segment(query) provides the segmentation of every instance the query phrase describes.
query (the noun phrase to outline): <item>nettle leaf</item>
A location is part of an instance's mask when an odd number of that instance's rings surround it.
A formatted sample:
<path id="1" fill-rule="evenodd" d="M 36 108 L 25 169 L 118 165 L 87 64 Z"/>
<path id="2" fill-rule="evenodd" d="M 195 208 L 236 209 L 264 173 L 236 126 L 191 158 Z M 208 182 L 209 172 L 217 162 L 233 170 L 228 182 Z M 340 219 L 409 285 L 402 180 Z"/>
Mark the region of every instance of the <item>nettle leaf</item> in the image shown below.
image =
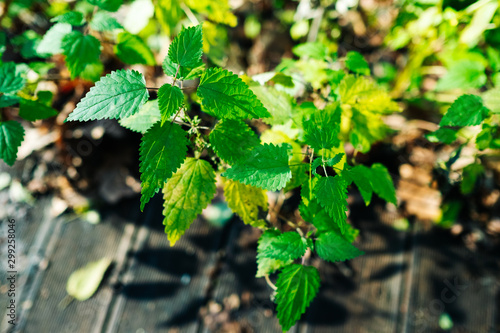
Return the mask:
<path id="1" fill-rule="evenodd" d="M 473 95 L 463 95 L 458 97 L 450 107 L 440 122 L 440 126 L 470 126 L 479 125 L 483 120 L 489 116 L 490 110 L 483 105 L 481 97 Z"/>
<path id="2" fill-rule="evenodd" d="M 114 12 L 118 10 L 122 4 L 123 0 L 87 0 L 90 4 L 95 5 L 102 9 L 107 11 Z"/>
<path id="3" fill-rule="evenodd" d="M 201 59 L 200 60 L 196 67 L 191 68 L 180 66 L 172 62 L 168 56 L 166 56 L 162 64 L 162 67 L 165 74 L 172 77 L 177 77 L 178 80 L 192 80 L 197 78 L 201 76 L 205 69 L 205 65 Z"/>
<path id="4" fill-rule="evenodd" d="M 87 65 L 98 61 L 100 53 L 100 41 L 91 35 L 85 35 L 78 31 L 72 31 L 72 32 L 64 36 L 61 43 L 63 53 L 66 57 L 66 62 L 72 78 L 73 79 L 80 75 Z"/>
<path id="5" fill-rule="evenodd" d="M 165 231 L 172 246 L 176 243 L 189 227 L 197 215 L 201 213 L 203 209 L 207 207 L 215 195 L 216 189 L 215 183 L 216 179 L 215 173 L 211 165 L 206 161 L 193 158 L 187 158 L 177 172 L 168 180 L 163 189 L 164 199 L 165 200 L 163 213 L 165 217 L 163 223 L 165 226 Z"/>
<path id="6" fill-rule="evenodd" d="M 353 182 L 355 183 L 366 205 L 370 204 L 373 192 L 371 181 L 372 177 L 374 176 L 371 169 L 363 165 L 358 165 L 350 169 L 343 171 L 342 175 L 346 180 L 348 186 Z"/>
<path id="7" fill-rule="evenodd" d="M 284 261 L 293 260 L 302 257 L 305 253 L 308 247 L 308 243 L 306 239 L 302 237 L 295 231 L 285 232 L 271 238 L 269 243 L 267 247 L 259 253 L 264 257 Z"/>
<path id="8" fill-rule="evenodd" d="M 225 119 L 218 122 L 214 129 L 211 132 L 209 138 L 213 148 L 219 158 L 232 165 L 248 156 L 251 150 L 260 144 L 260 140 L 251 128 L 247 124 L 240 120 L 229 119 Z"/>
<path id="9" fill-rule="evenodd" d="M 362 76 L 346 75 L 339 84 L 339 94 L 342 104 L 347 104 L 365 114 L 365 116 L 374 112 L 376 117 L 380 118 L 380 114 L 388 114 L 401 111 L 398 105 L 391 98 L 388 93 L 381 88 L 370 78 Z"/>
<path id="10" fill-rule="evenodd" d="M 345 155 L 345 153 L 337 153 L 335 156 L 326 160 L 326 165 L 333 167 L 341 162 Z"/>
<path id="11" fill-rule="evenodd" d="M 170 46 L 168 52 L 168 57 L 172 62 L 181 66 L 191 68 L 199 66 L 203 50 L 203 46 L 202 25 L 198 25 L 196 26 L 182 29 L 180 33 L 175 37 Z"/>
<path id="12" fill-rule="evenodd" d="M 369 65 L 361 54 L 355 51 L 351 51 L 346 54 L 345 64 L 347 68 L 348 69 L 352 72 L 365 75 L 370 75 L 370 72 Z"/>
<path id="13" fill-rule="evenodd" d="M 319 234 L 316 240 L 315 244 L 315 248 L 318 255 L 324 260 L 331 262 L 343 261 L 352 259 L 361 255 L 365 253 L 359 250 L 348 241 L 341 235 L 334 232 L 325 232 Z"/>
<path id="14" fill-rule="evenodd" d="M 271 274 L 280 269 L 294 262 L 290 259 L 285 261 L 274 259 L 269 258 L 262 255 L 262 252 L 270 246 L 271 241 L 277 238 L 281 233 L 277 230 L 273 230 L 269 229 L 264 232 L 259 239 L 258 243 L 257 252 L 257 272 L 256 277 L 262 277 Z"/>
<path id="15" fill-rule="evenodd" d="M 180 88 L 167 83 L 160 87 L 158 94 L 158 103 L 161 114 L 161 123 L 162 125 L 171 118 L 171 116 L 175 115 L 184 102 L 184 95 Z"/>
<path id="16" fill-rule="evenodd" d="M 391 177 L 386 167 L 378 163 L 376 163 L 371 166 L 371 172 L 372 176 L 370 179 L 372 186 L 374 192 L 381 198 L 397 206 L 397 201 L 396 194 L 393 182 Z"/>
<path id="17" fill-rule="evenodd" d="M 85 22 L 84 15 L 80 12 L 74 11 L 70 11 L 68 12 L 57 16 L 51 19 L 51 22 L 67 23 L 74 26 L 80 26 L 84 24 Z"/>
<path id="18" fill-rule="evenodd" d="M 12 62 L 5 62 L 0 67 L 0 93 L 9 94 L 15 93 L 23 88 L 25 84 L 25 79 L 17 68 L 16 64 Z"/>
<path id="19" fill-rule="evenodd" d="M 267 225 L 264 220 L 259 218 L 259 210 L 266 211 L 268 208 L 268 199 L 266 191 L 249 185 L 245 185 L 233 180 L 226 180 L 224 186 L 224 194 L 229 208 L 241 218 L 245 224 L 248 224 L 259 228 L 263 228 Z"/>
<path id="20" fill-rule="evenodd" d="M 341 176 L 328 177 L 321 177 L 314 189 L 315 195 L 319 203 L 328 213 L 330 217 L 334 219 L 343 235 L 347 229 L 346 217 L 347 205 L 347 184 Z"/>
<path id="21" fill-rule="evenodd" d="M 442 127 L 437 130 L 433 132 L 425 134 L 426 139 L 430 141 L 431 142 L 442 142 L 446 144 L 450 144 L 454 142 L 457 138 L 457 130 L 449 128 L 443 127 Z"/>
<path id="22" fill-rule="evenodd" d="M 314 159 L 312 163 L 311 164 L 311 169 L 313 174 L 316 175 L 317 175 L 316 169 L 320 166 L 323 165 L 323 162 L 321 157 L 317 157 L 319 158 Z"/>
<path id="23" fill-rule="evenodd" d="M 276 282 L 277 292 L 276 298 L 278 319 L 283 331 L 287 331 L 298 321 L 318 292 L 320 284 L 320 277 L 316 268 L 311 266 L 305 266 L 298 264 L 291 264 L 283 269 L 280 273 Z"/>
<path id="24" fill-rule="evenodd" d="M 67 23 L 57 23 L 48 30 L 45 34 L 40 42 L 37 47 L 36 52 L 41 55 L 50 55 L 59 54 L 63 52 L 62 43 L 63 38 L 68 34 L 72 32 L 72 26 Z"/>
<path id="25" fill-rule="evenodd" d="M 12 166 L 15 162 L 17 155 L 18 149 L 21 144 L 23 140 L 25 131 L 21 124 L 16 121 L 6 121 L 4 122 L 0 122 L 0 158 L 4 160 L 6 164 Z"/>
<path id="26" fill-rule="evenodd" d="M 156 62 L 153 53 L 140 37 L 129 33 L 125 31 L 119 33 L 117 37 L 116 45 L 114 45 L 114 50 L 117 56 L 125 63 L 130 65 L 135 64 L 143 64 L 151 66 L 154 66 Z"/>
<path id="27" fill-rule="evenodd" d="M 284 144 L 280 146 L 276 146 L 272 144 L 263 144 L 255 147 L 245 158 L 238 162 L 231 168 L 226 171 L 223 176 L 240 182 L 244 184 L 254 186 L 271 191 L 281 190 L 291 178 L 292 174 L 288 162 L 290 145 Z"/>
<path id="28" fill-rule="evenodd" d="M 210 68 L 202 75 L 198 89 L 196 94 L 200 97 L 203 109 L 218 118 L 229 118 L 233 119 L 244 118 L 267 118 L 272 117 L 255 95 L 243 81 L 238 76 L 227 70 L 218 68 Z"/>
<path id="29" fill-rule="evenodd" d="M 461 89 L 480 88 L 486 83 L 487 79 L 485 72 L 485 67 L 480 61 L 470 60 L 460 60 L 452 64 L 448 70 L 448 71 L 438 82 L 435 89 L 437 91 L 442 91 L 454 89 Z"/>
<path id="30" fill-rule="evenodd" d="M 186 137 L 186 133 L 179 125 L 171 123 L 166 123 L 162 127 L 158 121 L 143 137 L 140 147 L 140 167 L 142 187 L 141 194 L 141 210 L 143 210 L 145 205 L 156 192 L 161 188 L 163 188 L 164 184 L 181 165 L 185 159 L 189 142 Z"/>
<path id="31" fill-rule="evenodd" d="M 41 119 L 46 119 L 57 115 L 57 111 L 51 107 L 48 106 L 38 101 L 25 99 L 21 99 L 20 102 L 19 116 L 24 119 L 29 121 L 33 121 Z"/>
<path id="32" fill-rule="evenodd" d="M 283 124 L 289 120 L 292 116 L 292 108 L 291 97 L 284 92 L 276 90 L 274 87 L 260 86 L 251 86 L 250 88 L 257 97 L 272 116 L 271 118 L 266 118 L 262 120 L 269 125 Z"/>
<path id="33" fill-rule="evenodd" d="M 77 105 L 76 109 L 69 115 L 67 121 L 79 120 L 83 121 L 99 119 L 121 119 L 126 118 L 138 112 L 140 108 L 148 99 L 148 93 L 143 75 L 136 71 L 130 70 L 118 70 L 101 78 L 95 85 Z"/>
<path id="34" fill-rule="evenodd" d="M 138 132 L 143 134 L 147 132 L 153 125 L 161 120 L 161 116 L 158 104 L 157 98 L 156 100 L 148 101 L 140 108 L 138 112 L 128 117 L 119 120 L 120 125 L 133 131 Z"/>
<path id="35" fill-rule="evenodd" d="M 20 99 L 21 98 L 16 95 L 6 95 L 2 94 L 1 96 L 0 94 L 0 108 L 6 107 L 14 105 L 18 103 Z"/>
<path id="36" fill-rule="evenodd" d="M 340 130 L 341 110 L 338 102 L 330 105 L 323 110 L 311 114 L 309 119 L 303 121 L 304 131 L 304 140 L 311 148 L 319 150 L 324 149 L 329 149 L 338 146 L 340 142 L 338 137 Z"/>
<path id="37" fill-rule="evenodd" d="M 105 12 L 97 12 L 93 17 L 91 21 L 90 22 L 90 26 L 93 30 L 101 32 L 108 31 L 112 31 L 116 29 L 123 29 L 123 26 L 114 18 Z"/>

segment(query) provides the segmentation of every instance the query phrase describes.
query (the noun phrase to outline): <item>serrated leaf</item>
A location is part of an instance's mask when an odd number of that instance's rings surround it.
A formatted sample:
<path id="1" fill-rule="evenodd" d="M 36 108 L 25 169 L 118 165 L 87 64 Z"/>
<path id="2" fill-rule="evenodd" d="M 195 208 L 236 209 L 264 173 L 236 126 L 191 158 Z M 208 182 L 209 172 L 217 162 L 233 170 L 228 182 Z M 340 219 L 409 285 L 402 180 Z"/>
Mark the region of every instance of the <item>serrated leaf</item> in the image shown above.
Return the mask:
<path id="1" fill-rule="evenodd" d="M 153 125 L 161 120 L 161 116 L 160 111 L 158 105 L 158 100 L 148 101 L 140 108 L 138 112 L 126 118 L 119 120 L 120 125 L 133 131 L 142 133 L 143 134 L 147 132 Z"/>
<path id="2" fill-rule="evenodd" d="M 101 32 L 108 31 L 112 31 L 116 29 L 123 29 L 123 27 L 115 18 L 104 12 L 97 12 L 93 17 L 91 21 L 90 20 L 90 25 L 91 29 Z"/>
<path id="3" fill-rule="evenodd" d="M 205 65 L 201 59 L 195 68 L 191 68 L 180 66 L 172 62 L 168 56 L 166 56 L 162 64 L 162 67 L 165 74 L 172 77 L 177 77 L 178 80 L 192 80 L 197 78 L 201 76 L 205 69 Z"/>
<path id="4" fill-rule="evenodd" d="M 430 141 L 431 142 L 441 142 L 446 144 L 450 144 L 454 142 L 457 138 L 457 131 L 453 129 L 442 127 L 435 131 L 427 134 L 425 135 L 426 139 Z"/>
<path id="5" fill-rule="evenodd" d="M 231 168 L 226 171 L 223 176 L 240 182 L 244 184 L 254 186 L 271 191 L 281 190 L 291 178 L 292 174 L 288 162 L 290 145 L 284 144 L 280 146 L 276 146 L 272 144 L 263 144 L 255 147 L 245 158 L 238 162 Z"/>
<path id="6" fill-rule="evenodd" d="M 373 192 L 371 180 L 374 176 L 371 169 L 363 165 L 358 165 L 350 169 L 343 171 L 342 175 L 346 180 L 348 186 L 353 182 L 355 183 L 366 205 L 370 204 Z"/>
<path id="7" fill-rule="evenodd" d="M 260 140 L 250 127 L 241 120 L 225 119 L 218 122 L 214 129 L 211 132 L 209 138 L 213 148 L 219 158 L 232 165 L 248 156 L 248 155 L 252 149 L 260 144 Z"/>
<path id="8" fill-rule="evenodd" d="M 40 42 L 37 47 L 36 52 L 41 55 L 50 55 L 59 54 L 63 52 L 62 43 L 63 38 L 68 34 L 72 32 L 72 26 L 67 23 L 57 23 L 48 30 L 45 34 Z"/>
<path id="9" fill-rule="evenodd" d="M 17 68 L 16 64 L 12 62 L 4 62 L 0 67 L 0 93 L 9 94 L 15 93 L 23 88 L 25 84 L 25 80 L 21 73 Z"/>
<path id="10" fill-rule="evenodd" d="M 285 232 L 276 236 L 272 237 L 267 247 L 263 249 L 260 253 L 261 256 L 266 257 L 271 259 L 275 259 L 283 261 L 293 260 L 302 257 L 305 253 L 308 246 L 307 240 L 299 235 L 296 231 L 292 231 L 290 232 Z"/>
<path id="11" fill-rule="evenodd" d="M 261 252 L 265 250 L 270 244 L 272 240 L 279 236 L 281 234 L 278 230 L 268 229 L 261 235 L 258 242 L 257 253 L 257 272 L 256 277 L 262 277 L 271 274 L 285 266 L 293 262 L 292 260 L 283 261 L 269 258 L 262 256 Z"/>
<path id="12" fill-rule="evenodd" d="M 334 232 L 323 232 L 325 233 L 320 233 L 315 243 L 315 248 L 318 255 L 324 260 L 331 262 L 343 261 L 352 259 L 363 254 L 363 252 L 358 249 L 349 242 L 341 235 Z"/>
<path id="13" fill-rule="evenodd" d="M 100 50 L 100 42 L 94 37 L 90 35 L 85 35 L 78 31 L 72 31 L 72 32 L 64 36 L 61 43 L 63 53 L 66 57 L 66 63 L 71 75 L 72 79 L 76 78 L 85 68 L 89 64 L 95 63 L 99 60 Z"/>
<path id="14" fill-rule="evenodd" d="M 456 89 L 461 89 L 480 88 L 485 84 L 487 79 L 484 65 L 479 61 L 471 60 L 465 59 L 467 60 L 460 60 L 453 63 L 450 67 L 447 72 L 438 82 L 435 89 L 437 91 L 442 91 Z"/>
<path id="15" fill-rule="evenodd" d="M 136 64 L 143 64 L 151 66 L 155 66 L 155 59 L 153 53 L 140 37 L 129 33 L 125 31 L 118 33 L 116 44 L 114 47 L 114 51 L 120 60 L 127 64 L 131 65 Z"/>
<path id="16" fill-rule="evenodd" d="M 277 316 L 282 327 L 283 331 L 287 331 L 298 321 L 318 292 L 320 284 L 320 277 L 316 268 L 311 266 L 305 266 L 297 264 L 291 264 L 283 269 L 280 273 L 276 282 L 277 292 L 276 298 L 277 308 Z"/>
<path id="17" fill-rule="evenodd" d="M 351 51 L 346 54 L 345 64 L 347 68 L 348 69 L 352 72 L 365 75 L 370 75 L 370 72 L 369 65 L 361 54 L 355 51 Z"/>
<path id="18" fill-rule="evenodd" d="M 233 180 L 226 180 L 224 186 L 224 194 L 229 208 L 241 218 L 245 224 L 248 224 L 259 228 L 263 228 L 267 225 L 264 220 L 259 218 L 259 210 L 266 211 L 268 208 L 268 199 L 266 191 L 249 185 L 245 185 Z"/>
<path id="19" fill-rule="evenodd" d="M 216 68 L 209 68 L 202 76 L 198 87 L 197 94 L 200 98 L 204 110 L 219 118 L 229 118 L 233 119 L 244 118 L 267 118 L 272 117 L 255 95 L 243 81 L 236 75 L 224 69 Z"/>
<path id="20" fill-rule="evenodd" d="M 140 147 L 140 167 L 142 188 L 141 193 L 141 210 L 143 210 L 145 205 L 156 192 L 161 188 L 163 188 L 164 184 L 181 165 L 185 159 L 189 142 L 186 137 L 186 133 L 179 125 L 171 123 L 166 123 L 162 127 L 158 121 L 143 137 Z"/>
<path id="21" fill-rule="evenodd" d="M 184 95 L 180 88 L 167 83 L 160 87 L 158 94 L 158 103 L 161 114 L 161 123 L 162 125 L 171 118 L 171 116 L 175 115 L 184 102 Z"/>
<path id="22" fill-rule="evenodd" d="M 333 157 L 326 160 L 326 165 L 333 167 L 334 166 L 341 162 L 345 155 L 345 153 L 338 153 Z"/>
<path id="23" fill-rule="evenodd" d="M 24 119 L 29 121 L 33 121 L 41 119 L 46 119 L 57 115 L 57 111 L 51 107 L 41 103 L 37 101 L 25 99 L 20 99 L 20 105 L 19 116 Z"/>
<path id="24" fill-rule="evenodd" d="M 482 100 L 479 96 L 471 95 L 463 95 L 458 97 L 450 107 L 440 122 L 440 126 L 470 126 L 479 125 L 483 120 L 489 116 L 490 111 L 483 105 Z"/>
<path id="25" fill-rule="evenodd" d="M 77 270 L 72 273 L 67 281 L 66 290 L 69 295 L 80 301 L 84 301 L 90 298 L 97 290 L 106 272 L 112 261 L 108 258 L 104 258 L 98 261 L 89 263 L 84 267 Z"/>
<path id="26" fill-rule="evenodd" d="M 340 122 L 341 110 L 338 102 L 330 105 L 323 110 L 311 114 L 309 119 L 303 121 L 304 131 L 304 140 L 311 148 L 319 150 L 324 149 L 330 149 L 339 145 L 340 141 L 338 137 L 340 130 Z"/>
<path id="27" fill-rule="evenodd" d="M 85 20 L 83 14 L 80 12 L 74 11 L 70 11 L 60 15 L 59 15 L 51 19 L 51 22 L 67 23 L 74 26 L 80 26 L 84 24 Z"/>
<path id="28" fill-rule="evenodd" d="M 272 125 L 283 124 L 289 120 L 292 116 L 292 108 L 291 97 L 285 93 L 281 91 L 276 90 L 275 88 L 271 87 L 262 86 L 258 85 L 259 86 L 251 86 L 250 88 L 257 97 L 272 116 L 271 118 L 264 118 L 263 121 L 268 124 Z"/>
<path id="29" fill-rule="evenodd" d="M 79 120 L 83 121 L 99 119 L 121 119 L 126 118 L 138 112 L 140 108 L 148 99 L 148 93 L 143 75 L 136 71 L 130 70 L 119 70 L 101 78 L 96 84 L 77 105 L 76 109 L 69 115 L 67 121 Z"/>
<path id="30" fill-rule="evenodd" d="M 378 87 L 376 83 L 370 78 L 364 76 L 346 75 L 339 84 L 339 94 L 342 104 L 347 104 L 363 113 L 368 114 L 372 113 L 385 114 L 401 111 L 399 107 L 382 88 Z M 376 116 L 380 118 L 380 114 Z"/>
<path id="31" fill-rule="evenodd" d="M 118 10 L 122 4 L 123 0 L 87 0 L 90 4 L 95 5 L 102 9 L 107 11 L 114 12 Z"/>
<path id="32" fill-rule="evenodd" d="M 320 166 L 323 165 L 323 162 L 321 157 L 317 157 L 319 158 L 314 159 L 312 163 L 311 164 L 311 169 L 313 174 L 316 175 L 317 175 L 316 169 Z"/>
<path id="33" fill-rule="evenodd" d="M 321 206 L 327 211 L 330 217 L 334 219 L 343 235 L 347 229 L 346 217 L 347 205 L 347 183 L 339 176 L 329 177 L 321 177 L 313 190 L 316 198 Z"/>
<path id="34" fill-rule="evenodd" d="M 197 215 L 201 213 L 204 208 L 206 208 L 213 198 L 216 191 L 215 180 L 215 173 L 211 165 L 206 161 L 193 158 L 187 158 L 177 172 L 168 180 L 163 189 L 164 199 L 165 200 L 163 213 L 165 217 L 163 223 L 165 226 L 165 231 L 172 246 L 176 243 L 189 227 Z"/>
<path id="35" fill-rule="evenodd" d="M 23 140 L 25 131 L 20 123 L 16 121 L 8 121 L 4 122 L 0 122 L 0 159 L 4 159 L 5 163 L 11 166 L 15 163 L 19 146 Z"/>
<path id="36" fill-rule="evenodd" d="M 175 37 L 170 46 L 168 52 L 168 57 L 172 62 L 181 66 L 191 68 L 199 66 L 200 61 L 203 51 L 203 46 L 202 25 L 198 25 L 196 26 L 182 29 L 180 33 Z"/>
<path id="37" fill-rule="evenodd" d="M 372 186 L 374 192 L 381 198 L 397 206 L 397 201 L 396 194 L 393 182 L 391 177 L 386 167 L 378 163 L 376 163 L 371 166 L 371 170 L 372 176 L 370 179 Z"/>
<path id="38" fill-rule="evenodd" d="M 0 108 L 6 107 L 14 105 L 18 103 L 20 99 L 21 98 L 16 95 L 7 95 L 4 94 L 0 95 Z"/>

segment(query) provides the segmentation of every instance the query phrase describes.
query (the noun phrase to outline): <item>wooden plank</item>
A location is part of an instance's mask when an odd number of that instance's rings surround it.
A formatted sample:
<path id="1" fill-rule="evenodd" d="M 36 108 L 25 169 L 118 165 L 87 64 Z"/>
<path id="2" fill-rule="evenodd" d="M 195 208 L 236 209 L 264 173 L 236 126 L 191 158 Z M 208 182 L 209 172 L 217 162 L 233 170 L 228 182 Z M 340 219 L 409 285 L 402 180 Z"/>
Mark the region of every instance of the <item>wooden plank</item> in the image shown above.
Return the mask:
<path id="1" fill-rule="evenodd" d="M 57 222 L 52 219 L 50 215 L 50 209 L 52 196 L 41 197 L 33 206 L 23 203 L 9 203 L 7 206 L 7 199 L 3 205 L 7 211 L 9 218 L 15 219 L 16 251 L 16 288 L 17 320 L 23 320 L 26 308 L 29 308 L 29 302 L 24 304 L 23 300 L 37 288 L 36 281 L 36 275 L 40 267 L 44 265 L 43 259 L 47 250 L 47 244 L 53 233 Z M 0 304 L 7 304 L 8 300 L 6 279 L 7 269 L 5 266 L 8 262 L 4 262 L 0 271 Z M 0 257 L 6 260 L 7 240 L 7 221 L 2 221 L 0 240 L 1 238 L 2 249 Z M 7 322 L 7 318 L 5 314 L 5 307 L 2 306 L 1 314 L 2 316 L 0 330 L 13 329 Z M 1 195 L 7 194 L 7 191 L 3 191 Z"/>
<path id="2" fill-rule="evenodd" d="M 95 330 L 95 325 L 102 325 L 102 320 L 97 320 L 101 312 L 106 312 L 109 301 L 109 286 L 103 285 L 92 298 L 84 302 L 74 301 L 65 308 L 60 307 L 61 302 L 66 296 L 65 286 L 68 278 L 73 271 L 84 266 L 90 261 L 94 261 L 106 256 L 117 262 L 118 248 L 128 222 L 116 213 L 107 211 L 104 215 L 109 214 L 104 221 L 97 225 L 92 225 L 84 221 L 79 220 L 59 225 L 59 234 L 55 232 L 47 248 L 52 250 L 47 255 L 48 266 L 40 279 L 40 286 L 36 293 L 28 301 L 32 301 L 32 306 L 26 315 L 26 319 L 21 328 L 25 332 L 59 332 L 63 331 L 82 332 L 91 332 Z M 120 207 L 124 212 L 128 210 L 124 207 Z"/>
<path id="3" fill-rule="evenodd" d="M 446 230 L 434 228 L 428 231 L 420 230 L 415 235 L 413 282 L 409 306 L 409 313 L 406 331 L 418 333 L 423 332 L 442 332 L 439 326 L 439 319 L 442 313 L 446 313 L 450 316 L 454 324 L 451 332 L 497 332 L 496 323 L 499 308 L 496 299 L 498 292 L 499 280 L 498 275 L 499 261 L 494 255 L 480 252 L 473 253 L 466 249 L 460 238 L 454 237 Z"/>
<path id="4" fill-rule="evenodd" d="M 151 205 L 154 212 L 147 219 L 150 224 L 151 229 L 144 229 L 139 233 L 135 247 L 136 254 L 129 268 L 121 281 L 123 286 L 111 310 L 111 315 L 107 327 L 107 332 L 157 332 L 162 331 L 185 332 L 197 332 L 199 328 L 198 311 L 205 302 L 211 276 L 217 261 L 217 250 L 220 245 L 222 230 L 214 228 L 207 223 L 199 219 L 194 222 L 184 236 L 176 243 L 175 247 L 170 247 L 163 231 L 161 201 Z"/>
<path id="5" fill-rule="evenodd" d="M 333 264 L 321 262 L 320 267 L 322 286 L 317 297 L 311 304 L 298 331 L 302 333 L 343 332 L 400 332 L 398 326 L 403 314 L 400 308 L 400 303 L 404 288 L 405 280 L 405 273 L 408 269 L 405 252 L 407 233 L 395 230 L 391 225 L 395 215 L 389 214 L 382 217 L 380 222 L 373 212 L 363 217 L 354 216 L 360 213 L 370 213 L 366 209 L 353 207 L 351 219 L 360 232 L 358 247 L 366 254 L 347 263 Z"/>
<path id="6" fill-rule="evenodd" d="M 228 242 L 226 246 L 221 271 L 214 283 L 213 295 L 209 301 L 204 320 L 204 333 L 222 331 L 237 332 L 241 331 L 250 332 L 282 332 L 274 311 L 275 306 L 271 298 L 273 291 L 267 284 L 263 278 L 254 278 L 257 271 L 256 258 L 256 243 L 260 234 L 258 230 L 244 224 L 235 218 L 232 222 L 232 227 Z"/>

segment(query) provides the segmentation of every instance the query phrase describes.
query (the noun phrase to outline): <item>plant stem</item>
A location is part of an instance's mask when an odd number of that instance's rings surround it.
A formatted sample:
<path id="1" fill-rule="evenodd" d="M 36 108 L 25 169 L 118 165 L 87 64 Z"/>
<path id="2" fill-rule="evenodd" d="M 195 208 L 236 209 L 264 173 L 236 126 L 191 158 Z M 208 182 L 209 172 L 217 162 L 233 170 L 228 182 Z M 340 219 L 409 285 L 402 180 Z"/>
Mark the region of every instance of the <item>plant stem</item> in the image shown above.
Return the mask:
<path id="1" fill-rule="evenodd" d="M 267 283 L 272 289 L 276 291 L 277 289 L 277 288 L 272 282 L 270 279 L 268 274 L 266 274 L 265 277 L 265 279 Z"/>

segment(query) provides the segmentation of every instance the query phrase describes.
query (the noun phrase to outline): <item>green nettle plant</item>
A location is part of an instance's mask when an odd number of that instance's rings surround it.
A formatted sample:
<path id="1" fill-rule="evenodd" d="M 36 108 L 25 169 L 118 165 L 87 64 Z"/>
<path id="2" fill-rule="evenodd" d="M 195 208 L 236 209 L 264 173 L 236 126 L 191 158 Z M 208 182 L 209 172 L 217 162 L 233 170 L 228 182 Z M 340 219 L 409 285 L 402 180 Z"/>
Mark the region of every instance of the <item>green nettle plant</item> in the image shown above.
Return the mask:
<path id="1" fill-rule="evenodd" d="M 120 70 L 103 77 L 79 103 L 68 119 L 83 121 L 108 118 L 120 119 L 120 123 L 127 128 L 144 133 L 140 147 L 141 209 L 162 188 L 164 199 L 164 226 L 170 244 L 174 245 L 216 194 L 216 173 L 221 171 L 225 196 L 229 206 L 246 223 L 264 230 L 258 245 L 258 278 L 280 271 L 276 283 L 276 300 L 278 317 L 284 331 L 289 330 L 300 317 L 317 293 L 320 285 L 319 273 L 315 267 L 306 265 L 306 258 L 313 252 L 328 262 L 345 261 L 363 253 L 351 244 L 359 232 L 346 222 L 347 187 L 354 182 L 368 205 L 373 193 L 396 205 L 395 189 L 386 168 L 379 164 L 368 167 L 362 165 L 348 166 L 342 144 L 350 140 L 358 150 L 366 151 L 386 130 L 380 118 L 382 114 L 398 110 L 397 105 L 367 77 L 331 71 L 331 78 L 340 81 L 324 102 L 325 106 L 321 111 L 308 101 L 293 107 L 290 96 L 274 87 L 248 85 L 235 74 L 220 68 L 204 68 L 202 60 L 202 29 L 199 25 L 181 31 L 171 44 L 162 69 L 173 80 L 158 89 L 158 100 L 148 101 L 148 90 L 143 76 L 134 70 Z M 302 199 L 299 208 L 303 221 L 297 223 L 289 222 L 295 230 L 283 232 L 258 216 L 268 209 L 267 191 L 288 191 L 299 187 Z M 197 116 L 191 117 L 182 88 L 182 81 L 200 78 L 196 93 L 202 111 L 219 120 L 213 128 L 202 127 Z M 260 119 L 273 126 L 258 137 L 244 119 Z M 293 85 L 294 78 L 281 73 L 273 76 L 271 80 L 284 89 Z M 366 61 L 355 55 L 355 61 L 350 61 L 352 71 L 366 72 Z M 267 109 L 251 88 L 266 99 Z"/>
<path id="2" fill-rule="evenodd" d="M 481 157 L 491 155 L 497 155 L 500 148 L 500 136 L 499 125 L 500 101 L 498 97 L 500 92 L 497 87 L 482 93 L 481 96 L 469 94 L 464 94 L 456 99 L 446 112 L 440 122 L 440 127 L 437 131 L 427 134 L 427 138 L 432 142 L 440 142 L 446 144 L 454 144 L 456 147 L 448 161 L 439 166 L 448 173 L 453 164 L 460 158 L 464 147 L 472 147 L 471 163 L 461 168 L 460 192 L 465 195 L 473 193 L 481 175 L 485 172 L 485 166 Z M 445 227 L 454 223 L 462 207 L 457 200 L 443 204 L 443 215 L 440 222 Z"/>

